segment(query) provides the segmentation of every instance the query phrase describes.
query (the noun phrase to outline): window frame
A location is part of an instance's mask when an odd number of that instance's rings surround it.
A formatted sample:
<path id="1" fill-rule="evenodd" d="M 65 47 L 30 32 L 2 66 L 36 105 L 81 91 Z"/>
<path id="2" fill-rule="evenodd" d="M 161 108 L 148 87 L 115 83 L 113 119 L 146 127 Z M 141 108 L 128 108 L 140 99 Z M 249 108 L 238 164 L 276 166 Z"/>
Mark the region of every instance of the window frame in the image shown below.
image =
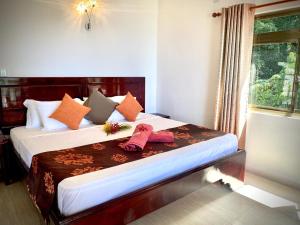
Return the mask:
<path id="1" fill-rule="evenodd" d="M 253 42 L 253 46 L 261 44 L 270 44 L 283 43 L 292 42 L 297 43 L 298 47 L 297 57 L 296 58 L 294 78 L 293 80 L 292 89 L 291 103 L 290 107 L 286 109 L 273 107 L 269 106 L 263 106 L 252 104 L 247 105 L 252 109 L 259 109 L 277 111 L 282 112 L 286 112 L 288 116 L 294 113 L 300 114 L 300 109 L 295 108 L 297 105 L 297 100 L 300 101 L 300 99 L 297 99 L 298 92 L 298 88 L 300 88 L 299 81 L 300 83 L 300 29 L 292 29 L 294 30 L 283 31 L 271 32 L 258 34 L 254 34 Z M 299 15 L 300 11 L 300 8 L 294 8 L 296 9 L 280 11 L 271 13 L 263 14 L 255 16 L 255 20 L 260 19 L 264 19 L 276 17 L 296 15 Z M 249 98 L 251 97 L 251 93 L 249 93 Z"/>

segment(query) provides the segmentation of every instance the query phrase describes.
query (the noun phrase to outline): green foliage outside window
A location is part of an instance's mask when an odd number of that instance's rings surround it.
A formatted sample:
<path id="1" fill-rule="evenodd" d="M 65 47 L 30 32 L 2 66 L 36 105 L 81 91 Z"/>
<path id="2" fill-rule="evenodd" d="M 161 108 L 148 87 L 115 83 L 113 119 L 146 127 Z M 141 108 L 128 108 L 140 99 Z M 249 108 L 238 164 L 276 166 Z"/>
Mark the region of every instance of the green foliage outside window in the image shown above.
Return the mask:
<path id="1" fill-rule="evenodd" d="M 287 58 L 286 62 L 278 62 L 278 64 L 281 69 L 277 73 L 273 75 L 268 79 L 261 79 L 257 76 L 254 84 L 252 86 L 251 84 L 252 104 L 260 106 L 268 106 L 278 108 L 288 108 L 291 103 L 291 97 L 293 78 L 293 72 L 295 67 L 296 57 L 295 52 L 290 52 Z"/>
<path id="2" fill-rule="evenodd" d="M 293 15 L 289 16 L 286 16 L 269 18 L 265 19 L 257 19 L 255 20 L 254 33 L 257 34 L 272 32 L 285 31 L 295 29 L 299 29 L 300 27 L 300 15 Z"/>
<path id="3" fill-rule="evenodd" d="M 252 76 L 250 84 L 250 98 L 249 100 L 250 104 L 261 107 L 280 109 L 286 110 L 288 111 L 291 106 L 292 102 L 294 79 L 297 64 L 298 51 L 300 36 L 298 40 L 292 42 L 288 41 L 277 43 L 267 42 L 254 44 L 252 56 Z M 270 32 L 278 32 L 296 29 L 300 30 L 300 14 L 290 16 L 267 18 L 269 19 L 256 19 L 254 33 L 257 35 Z M 297 98 L 296 109 L 300 109 L 300 88 L 297 89 Z"/>

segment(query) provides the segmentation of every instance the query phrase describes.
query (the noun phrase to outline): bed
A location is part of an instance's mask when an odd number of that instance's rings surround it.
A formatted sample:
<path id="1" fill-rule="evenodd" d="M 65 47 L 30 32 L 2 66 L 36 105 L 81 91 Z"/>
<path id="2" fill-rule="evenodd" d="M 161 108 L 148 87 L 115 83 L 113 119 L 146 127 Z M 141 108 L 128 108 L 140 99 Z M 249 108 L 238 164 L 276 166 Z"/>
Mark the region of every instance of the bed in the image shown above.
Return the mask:
<path id="1" fill-rule="evenodd" d="M 51 217 L 55 224 L 126 224 L 191 192 L 198 189 L 205 184 L 207 173 L 212 169 L 218 169 L 226 174 L 243 181 L 245 157 L 245 151 L 237 151 L 237 141 L 235 135 L 227 134 L 222 136 L 171 151 L 103 170 L 98 171 L 68 178 L 58 184 L 57 200 L 51 212 Z M 48 132 L 37 129 L 24 129 L 24 109 L 18 104 L 25 98 L 35 98 L 34 93 L 27 90 L 39 90 L 43 87 L 43 94 L 39 93 L 36 99 L 41 100 L 50 100 L 48 94 L 51 84 L 60 91 L 50 97 L 55 100 L 61 98 L 65 91 L 73 96 L 81 98 L 88 95 L 90 89 L 95 86 L 108 96 L 120 95 L 129 90 L 135 95 L 144 106 L 145 92 L 145 78 L 47 78 L 42 80 L 38 78 L 1 78 L 1 93 L 2 99 L 1 118 L 3 131 L 10 131 L 14 152 L 26 171 L 30 166 L 32 157 L 41 152 L 64 149 L 89 144 L 130 136 L 135 126 L 140 123 L 151 124 L 156 131 L 182 126 L 185 123 L 156 116 L 142 112 L 137 121 L 131 123 L 133 129 L 109 136 L 102 131 L 102 127 L 98 125 L 93 125 L 77 130 L 64 130 Z M 20 115 L 12 120 L 8 115 Z"/>

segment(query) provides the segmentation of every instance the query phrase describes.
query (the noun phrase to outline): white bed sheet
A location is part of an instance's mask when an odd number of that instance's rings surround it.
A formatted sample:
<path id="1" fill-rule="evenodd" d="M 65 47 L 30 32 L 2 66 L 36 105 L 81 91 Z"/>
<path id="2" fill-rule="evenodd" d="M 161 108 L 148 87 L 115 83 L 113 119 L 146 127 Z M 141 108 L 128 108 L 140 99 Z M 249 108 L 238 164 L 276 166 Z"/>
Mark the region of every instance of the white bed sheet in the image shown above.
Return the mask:
<path id="1" fill-rule="evenodd" d="M 168 178 L 188 170 L 204 164 L 223 156 L 229 155 L 237 150 L 237 137 L 231 134 L 226 135 L 167 152 L 143 159 L 127 163 L 121 165 L 90 173 L 68 178 L 62 181 L 58 185 L 57 198 L 59 211 L 65 216 L 68 216 L 105 202 L 115 198 Z M 133 127 L 129 130 L 112 135 L 107 136 L 102 130 L 102 126 L 94 125 L 77 130 L 43 131 L 36 129 L 27 129 L 24 127 L 18 127 L 11 130 L 11 137 L 15 148 L 28 167 L 30 167 L 32 156 L 39 153 L 54 150 L 58 150 L 115 139 L 130 136 L 137 124 L 142 123 L 151 124 L 156 131 L 180 126 L 186 124 L 181 122 L 143 113 L 138 121 L 131 123 Z"/>

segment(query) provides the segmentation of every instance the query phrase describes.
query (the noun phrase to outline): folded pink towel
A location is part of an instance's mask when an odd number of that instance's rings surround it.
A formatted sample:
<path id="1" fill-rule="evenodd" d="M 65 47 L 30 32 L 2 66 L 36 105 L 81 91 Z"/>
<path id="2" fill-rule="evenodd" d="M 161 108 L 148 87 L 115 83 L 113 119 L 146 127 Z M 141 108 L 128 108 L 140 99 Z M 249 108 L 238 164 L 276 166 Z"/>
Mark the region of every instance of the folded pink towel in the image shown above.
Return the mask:
<path id="1" fill-rule="evenodd" d="M 145 124 L 140 124 L 138 125 L 137 125 L 134 131 L 132 136 L 126 144 L 125 142 L 124 149 L 127 151 L 142 151 L 147 142 L 150 135 L 151 135 L 153 128 L 151 125 Z"/>
<path id="2" fill-rule="evenodd" d="M 148 142 L 163 142 L 165 143 L 170 142 L 174 142 L 174 134 L 172 132 L 168 131 L 160 131 L 156 132 L 152 132 L 150 136 L 149 137 Z"/>

